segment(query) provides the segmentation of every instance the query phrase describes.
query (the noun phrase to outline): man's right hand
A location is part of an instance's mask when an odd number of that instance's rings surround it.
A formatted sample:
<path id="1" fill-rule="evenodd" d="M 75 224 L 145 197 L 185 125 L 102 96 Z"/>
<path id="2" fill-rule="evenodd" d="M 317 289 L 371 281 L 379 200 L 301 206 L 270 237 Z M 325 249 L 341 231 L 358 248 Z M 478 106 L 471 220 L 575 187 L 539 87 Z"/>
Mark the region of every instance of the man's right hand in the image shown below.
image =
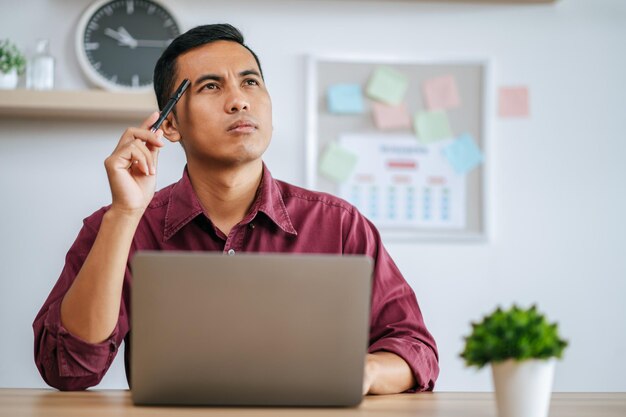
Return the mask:
<path id="1" fill-rule="evenodd" d="M 156 186 L 156 173 L 158 154 L 159 150 L 163 145 L 162 139 L 163 133 L 160 129 L 155 132 L 150 132 L 150 127 L 158 118 L 158 112 L 154 112 L 138 128 L 132 127 L 127 129 L 121 137 L 115 150 L 105 161 L 105 166 L 112 195 L 112 204 L 111 209 L 120 211 L 130 214 L 142 215 L 154 195 Z"/>

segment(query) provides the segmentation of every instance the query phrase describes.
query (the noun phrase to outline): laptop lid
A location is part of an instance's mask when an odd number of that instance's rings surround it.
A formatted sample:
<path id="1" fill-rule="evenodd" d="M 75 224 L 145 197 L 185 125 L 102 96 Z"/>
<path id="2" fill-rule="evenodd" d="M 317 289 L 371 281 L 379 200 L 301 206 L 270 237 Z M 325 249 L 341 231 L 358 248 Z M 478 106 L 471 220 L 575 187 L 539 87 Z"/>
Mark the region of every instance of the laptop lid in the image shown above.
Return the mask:
<path id="1" fill-rule="evenodd" d="M 138 252 L 132 261 L 131 369 L 132 397 L 135 404 L 237 405 L 284 406 L 352 406 L 361 403 L 364 365 L 368 342 L 372 262 L 365 256 L 263 254 L 240 254 L 233 256 L 211 253 L 171 252 Z"/>

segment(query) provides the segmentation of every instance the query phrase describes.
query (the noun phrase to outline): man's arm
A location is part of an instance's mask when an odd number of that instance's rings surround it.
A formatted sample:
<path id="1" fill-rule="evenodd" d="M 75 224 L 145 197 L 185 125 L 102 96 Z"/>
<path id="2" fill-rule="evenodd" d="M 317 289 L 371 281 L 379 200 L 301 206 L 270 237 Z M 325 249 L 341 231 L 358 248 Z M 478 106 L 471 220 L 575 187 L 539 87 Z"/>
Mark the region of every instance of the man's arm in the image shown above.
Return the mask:
<path id="1" fill-rule="evenodd" d="M 374 394 L 432 390 L 439 372 L 437 349 L 434 339 L 426 327 L 414 293 L 384 247 L 379 234 L 373 224 L 355 210 L 349 227 L 344 230 L 344 254 L 364 254 L 370 256 L 374 262 L 371 306 L 369 352 L 366 363 L 364 387 L 365 392 Z"/>
<path id="2" fill-rule="evenodd" d="M 139 128 L 129 128 L 122 136 L 115 150 L 105 163 L 114 202 L 108 210 L 101 210 L 88 219 L 67 256 L 64 269 L 33 324 L 35 339 L 35 362 L 44 380 L 51 386 L 64 390 L 80 390 L 98 384 L 104 375 L 129 329 L 127 305 L 122 303 L 122 293 L 128 290 L 128 283 L 124 278 L 129 276 L 127 265 L 129 251 L 136 229 L 143 214 L 154 193 L 157 151 L 162 144 L 160 140 L 161 131 L 157 134 L 150 132 L 148 128 L 157 116 L 156 112 Z"/>
<path id="3" fill-rule="evenodd" d="M 158 149 L 162 144 L 159 134 L 150 132 L 149 127 L 159 115 L 155 112 L 143 124 L 141 128 L 129 128 L 122 136 L 112 155 L 106 159 L 105 164 L 112 194 L 112 205 L 104 216 L 95 241 L 84 264 L 63 299 L 61 306 L 61 323 L 71 333 L 89 343 L 98 343 L 108 339 L 117 324 L 119 314 L 123 281 L 130 248 L 136 229 L 143 214 L 154 194 L 156 183 L 156 160 Z"/>

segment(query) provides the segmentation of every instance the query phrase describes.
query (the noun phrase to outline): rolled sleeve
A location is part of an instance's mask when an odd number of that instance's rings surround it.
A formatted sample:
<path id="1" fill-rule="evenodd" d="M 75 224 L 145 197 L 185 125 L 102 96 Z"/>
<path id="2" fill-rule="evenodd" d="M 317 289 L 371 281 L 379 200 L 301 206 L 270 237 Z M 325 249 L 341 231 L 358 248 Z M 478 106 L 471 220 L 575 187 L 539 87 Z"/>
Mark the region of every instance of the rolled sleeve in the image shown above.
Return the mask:
<path id="1" fill-rule="evenodd" d="M 120 334 L 118 324 L 109 338 L 103 342 L 94 344 L 86 342 L 67 331 L 62 325 L 60 319 L 61 299 L 49 305 L 47 312 L 36 321 L 33 326 L 37 340 L 35 348 L 35 363 L 42 377 L 48 385 L 60 390 L 69 391 L 83 390 L 99 383 L 110 366 L 118 350 Z"/>

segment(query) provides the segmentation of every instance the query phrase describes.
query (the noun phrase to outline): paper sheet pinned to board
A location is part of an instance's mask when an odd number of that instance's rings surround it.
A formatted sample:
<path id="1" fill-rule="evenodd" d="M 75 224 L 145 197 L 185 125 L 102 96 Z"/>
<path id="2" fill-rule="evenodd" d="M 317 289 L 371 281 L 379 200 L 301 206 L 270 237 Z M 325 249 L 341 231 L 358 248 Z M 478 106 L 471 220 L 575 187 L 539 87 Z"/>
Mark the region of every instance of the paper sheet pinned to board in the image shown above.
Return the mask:
<path id="1" fill-rule="evenodd" d="M 342 134 L 338 142 L 342 148 L 357 156 L 357 162 L 352 172 L 339 187 L 339 195 L 353 204 L 367 217 L 380 227 L 401 228 L 413 227 L 428 228 L 455 229 L 464 228 L 466 223 L 466 176 L 456 174 L 442 153 L 442 149 L 450 144 L 452 139 L 425 146 L 418 143 L 412 134 Z"/>

